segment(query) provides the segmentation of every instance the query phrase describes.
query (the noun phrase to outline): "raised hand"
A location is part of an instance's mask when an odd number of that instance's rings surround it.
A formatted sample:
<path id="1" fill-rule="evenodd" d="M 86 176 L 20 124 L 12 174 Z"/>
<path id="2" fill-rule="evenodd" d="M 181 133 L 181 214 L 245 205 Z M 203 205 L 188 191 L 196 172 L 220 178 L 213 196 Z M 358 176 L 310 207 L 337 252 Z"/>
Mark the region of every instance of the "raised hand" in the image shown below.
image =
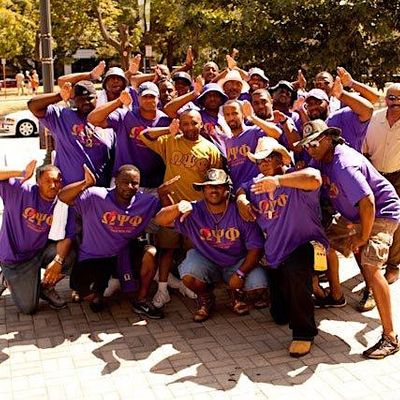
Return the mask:
<path id="1" fill-rule="evenodd" d="M 189 46 L 187 50 L 186 56 L 185 65 L 191 69 L 194 65 L 194 59 L 192 50 L 192 46 Z"/>
<path id="2" fill-rule="evenodd" d="M 169 130 L 172 135 L 175 135 L 179 133 L 180 131 L 180 126 L 179 119 L 173 119 L 169 127 Z"/>
<path id="3" fill-rule="evenodd" d="M 347 87 L 351 87 L 353 84 L 353 80 L 351 75 L 345 68 L 341 67 L 337 67 L 337 73 L 340 79 L 343 86 Z"/>
<path id="4" fill-rule="evenodd" d="M 226 59 L 228 68 L 232 70 L 233 69 L 237 66 L 237 63 L 232 56 L 228 55 L 226 55 Z"/>
<path id="5" fill-rule="evenodd" d="M 90 76 L 92 80 L 97 80 L 103 75 L 105 71 L 106 65 L 105 61 L 100 61 L 98 65 L 92 69 L 91 73 L 90 71 Z"/>
<path id="6" fill-rule="evenodd" d="M 343 85 L 339 76 L 337 76 L 334 81 L 331 94 L 339 100 L 343 93 Z"/>
<path id="7" fill-rule="evenodd" d="M 96 179 L 92 171 L 88 168 L 86 164 L 83 164 L 84 172 L 85 189 L 95 185 L 96 181 Z"/>
<path id="8" fill-rule="evenodd" d="M 288 117 L 285 114 L 278 110 L 274 110 L 273 113 L 273 122 L 276 123 L 281 123 L 287 120 Z"/>
<path id="9" fill-rule="evenodd" d="M 22 177 L 21 183 L 22 183 L 30 179 L 33 175 L 34 174 L 37 162 L 36 160 L 31 160 L 27 165 L 24 170 L 23 179 Z"/>
<path id="10" fill-rule="evenodd" d="M 189 216 L 193 209 L 192 205 L 189 201 L 183 200 L 181 200 L 178 204 L 178 209 L 182 215 L 181 214 L 180 221 L 181 222 L 182 222 Z"/>
<path id="11" fill-rule="evenodd" d="M 193 85 L 194 87 L 194 91 L 197 96 L 199 96 L 203 88 L 203 79 L 200 75 L 198 76 L 197 76 L 195 80 Z"/>
<path id="12" fill-rule="evenodd" d="M 66 82 L 63 86 L 60 91 L 60 95 L 62 99 L 64 102 L 68 102 L 71 98 L 73 89 L 72 90 L 72 85 L 70 82 Z"/>
<path id="13" fill-rule="evenodd" d="M 298 88 L 305 89 L 306 87 L 307 82 L 303 73 L 301 69 L 298 70 L 297 79 L 296 83 L 297 81 Z"/>
<path id="14" fill-rule="evenodd" d="M 246 119 L 251 120 L 255 115 L 253 108 L 249 101 L 248 102 L 247 100 L 242 103 L 242 111 L 243 115 Z"/>
<path id="15" fill-rule="evenodd" d="M 137 73 L 139 70 L 141 59 L 141 54 L 138 54 L 132 58 L 130 58 L 129 65 L 129 72 L 133 75 L 137 74 Z"/>
<path id="16" fill-rule="evenodd" d="M 236 202 L 239 213 L 242 219 L 246 221 L 255 221 L 256 219 L 256 212 L 255 210 L 249 201 L 240 197 L 239 196 Z"/>
<path id="17" fill-rule="evenodd" d="M 129 93 L 125 91 L 122 91 L 119 97 L 119 99 L 122 103 L 124 106 L 129 107 L 132 101 L 132 99 Z"/>

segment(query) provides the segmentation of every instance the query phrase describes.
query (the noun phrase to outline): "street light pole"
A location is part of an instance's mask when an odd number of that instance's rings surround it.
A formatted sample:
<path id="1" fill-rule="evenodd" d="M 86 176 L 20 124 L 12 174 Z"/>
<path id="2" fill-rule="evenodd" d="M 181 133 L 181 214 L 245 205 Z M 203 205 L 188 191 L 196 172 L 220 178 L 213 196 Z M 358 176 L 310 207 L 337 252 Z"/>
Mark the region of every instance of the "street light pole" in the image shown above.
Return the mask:
<path id="1" fill-rule="evenodd" d="M 41 42 L 41 60 L 42 66 L 43 88 L 45 93 L 49 93 L 53 92 L 54 86 L 54 73 L 53 64 L 52 41 L 51 21 L 50 6 L 50 0 L 40 0 L 40 20 Z"/>
<path id="2" fill-rule="evenodd" d="M 43 87 L 44 93 L 52 93 L 54 90 L 54 72 L 53 63 L 52 40 L 50 5 L 50 0 L 40 0 L 39 6 L 40 10 L 40 41 L 41 47 L 40 58 L 42 65 L 42 69 Z M 44 164 L 51 164 L 51 154 L 54 149 L 54 141 L 49 131 L 44 126 L 40 125 L 40 148 L 46 149 L 46 153 L 44 161 Z"/>

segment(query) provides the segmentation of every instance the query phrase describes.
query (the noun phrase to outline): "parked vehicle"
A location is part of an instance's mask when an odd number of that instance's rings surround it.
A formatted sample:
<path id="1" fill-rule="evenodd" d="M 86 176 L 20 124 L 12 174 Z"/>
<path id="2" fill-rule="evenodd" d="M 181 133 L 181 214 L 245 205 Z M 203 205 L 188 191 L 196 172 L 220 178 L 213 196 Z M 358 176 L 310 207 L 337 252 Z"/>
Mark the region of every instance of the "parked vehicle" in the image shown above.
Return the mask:
<path id="1" fill-rule="evenodd" d="M 9 88 L 15 88 L 17 87 L 17 83 L 16 79 L 8 78 L 4 79 L 6 80 L 0 80 L 0 89 L 3 89 L 4 87 Z"/>
<path id="2" fill-rule="evenodd" d="M 39 123 L 37 118 L 28 110 L 23 110 L 15 112 L 5 115 L 0 121 L 0 128 L 2 128 L 0 135 L 15 135 L 21 137 L 28 137 L 36 135 L 39 133 Z"/>

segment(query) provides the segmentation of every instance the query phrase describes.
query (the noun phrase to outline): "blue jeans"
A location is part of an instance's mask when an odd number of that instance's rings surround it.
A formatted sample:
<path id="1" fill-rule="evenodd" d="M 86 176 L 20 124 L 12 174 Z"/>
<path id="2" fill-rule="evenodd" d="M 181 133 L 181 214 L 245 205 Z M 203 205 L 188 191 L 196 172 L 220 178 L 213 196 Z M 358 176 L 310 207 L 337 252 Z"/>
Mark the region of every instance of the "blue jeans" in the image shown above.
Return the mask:
<path id="1" fill-rule="evenodd" d="M 202 255 L 195 249 L 190 249 L 187 253 L 186 257 L 179 267 L 180 278 L 182 278 L 187 275 L 191 276 L 207 284 L 213 284 L 222 280 L 227 283 L 234 272 L 242 265 L 244 258 L 240 260 L 232 266 L 222 267 Z M 267 275 L 265 270 L 261 267 L 257 266 L 246 275 L 245 284 L 243 290 L 247 291 L 252 290 L 266 288 L 267 286 Z"/>
<path id="2" fill-rule="evenodd" d="M 31 259 L 27 261 L 13 264 L 5 264 L 0 262 L 1 268 L 10 288 L 12 298 L 18 309 L 25 314 L 33 314 L 36 310 L 38 305 L 40 292 L 40 284 L 41 280 L 40 273 L 41 268 L 45 268 L 53 259 L 56 254 L 56 242 L 48 242 L 45 248 L 41 250 Z M 75 254 L 72 250 L 64 262 L 62 273 L 66 275 L 71 269 L 75 258 Z"/>

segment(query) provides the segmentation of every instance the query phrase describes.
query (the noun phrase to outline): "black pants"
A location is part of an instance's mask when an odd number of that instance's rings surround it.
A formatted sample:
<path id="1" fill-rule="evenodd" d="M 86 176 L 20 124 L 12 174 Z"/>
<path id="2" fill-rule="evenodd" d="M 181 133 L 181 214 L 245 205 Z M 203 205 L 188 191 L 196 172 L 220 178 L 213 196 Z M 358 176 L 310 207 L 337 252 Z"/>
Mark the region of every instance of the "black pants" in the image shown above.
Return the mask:
<path id="1" fill-rule="evenodd" d="M 293 333 L 293 340 L 312 340 L 318 333 L 314 317 L 314 306 L 312 296 L 312 279 L 314 260 L 314 252 L 313 247 L 309 242 L 295 249 L 285 261 L 280 264 L 277 269 L 268 269 L 269 278 L 270 298 L 271 303 L 270 310 L 272 317 L 277 324 L 288 324 Z"/>
<path id="2" fill-rule="evenodd" d="M 70 280 L 70 285 L 72 289 L 77 291 L 82 298 L 92 293 L 102 295 L 104 291 L 108 286 L 108 282 L 112 274 L 115 273 L 117 264 L 117 257 L 105 258 L 87 259 L 79 262 L 72 270 Z"/>

